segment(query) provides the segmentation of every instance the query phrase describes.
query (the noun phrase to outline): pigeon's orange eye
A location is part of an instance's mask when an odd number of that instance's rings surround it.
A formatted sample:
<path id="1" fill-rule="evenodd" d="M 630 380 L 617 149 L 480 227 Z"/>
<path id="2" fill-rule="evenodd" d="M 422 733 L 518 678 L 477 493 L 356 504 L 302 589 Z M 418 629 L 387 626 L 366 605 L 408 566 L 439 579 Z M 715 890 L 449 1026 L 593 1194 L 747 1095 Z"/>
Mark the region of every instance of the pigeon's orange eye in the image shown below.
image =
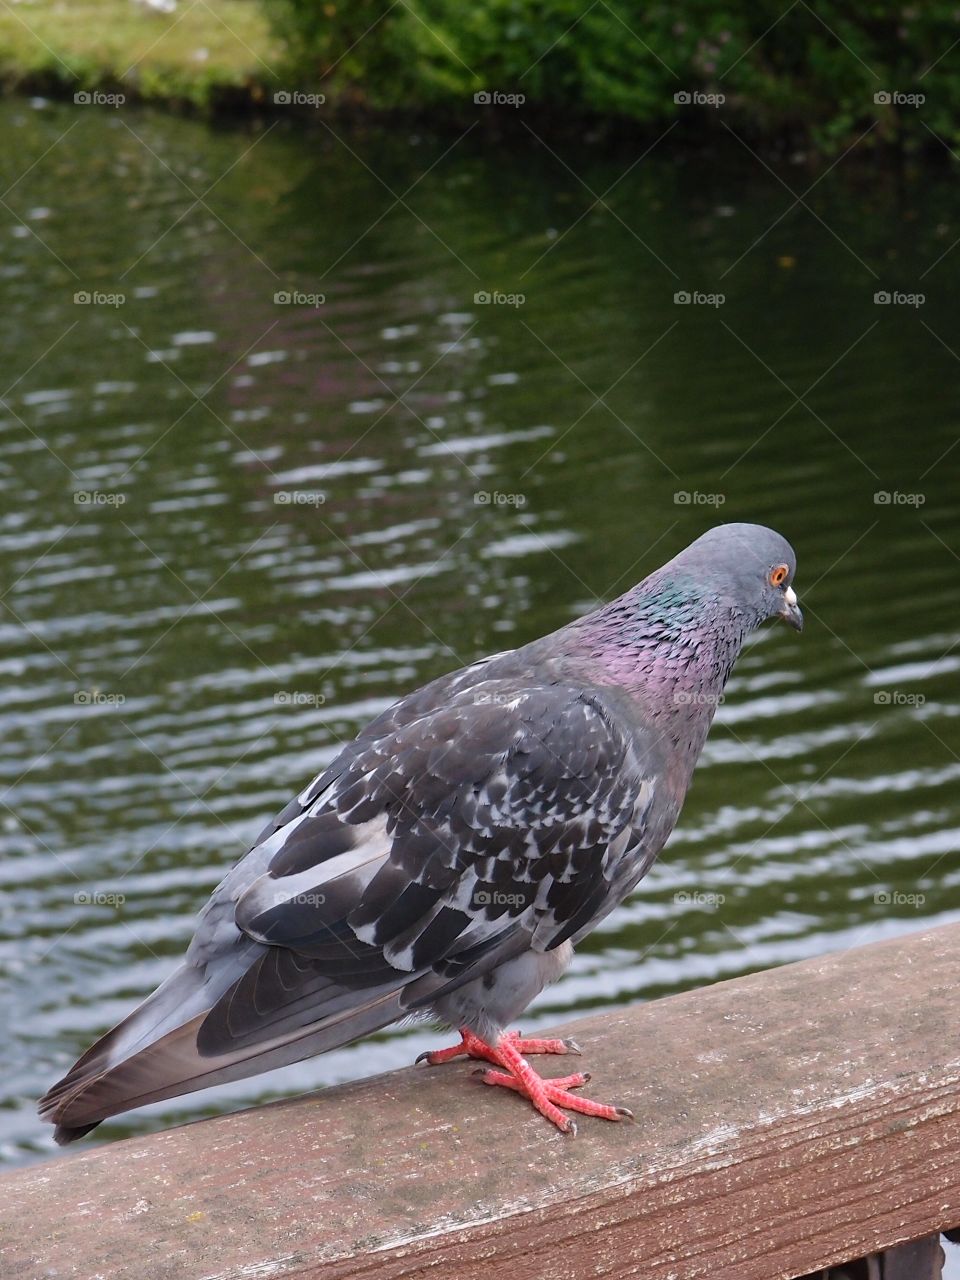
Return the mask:
<path id="1" fill-rule="evenodd" d="M 781 564 L 771 571 L 769 580 L 772 586 L 781 586 L 786 579 L 789 571 L 787 565 Z"/>

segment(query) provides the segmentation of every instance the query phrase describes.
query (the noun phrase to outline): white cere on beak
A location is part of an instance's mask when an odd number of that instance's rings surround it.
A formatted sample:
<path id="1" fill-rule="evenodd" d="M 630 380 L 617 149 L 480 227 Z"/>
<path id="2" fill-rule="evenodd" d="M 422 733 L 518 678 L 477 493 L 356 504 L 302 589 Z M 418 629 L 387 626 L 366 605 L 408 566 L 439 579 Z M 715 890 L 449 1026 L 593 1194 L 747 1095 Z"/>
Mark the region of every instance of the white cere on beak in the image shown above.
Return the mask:
<path id="1" fill-rule="evenodd" d="M 795 606 L 797 603 L 797 596 L 794 590 L 790 585 L 784 590 L 784 599 L 789 606 Z"/>

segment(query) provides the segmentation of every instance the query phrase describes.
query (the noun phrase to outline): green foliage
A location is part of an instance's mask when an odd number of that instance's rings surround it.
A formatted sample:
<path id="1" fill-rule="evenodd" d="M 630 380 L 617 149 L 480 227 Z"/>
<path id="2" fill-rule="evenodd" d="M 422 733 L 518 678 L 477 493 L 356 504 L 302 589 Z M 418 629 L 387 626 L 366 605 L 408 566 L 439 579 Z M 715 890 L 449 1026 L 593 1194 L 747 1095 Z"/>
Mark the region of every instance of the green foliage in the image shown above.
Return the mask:
<path id="1" fill-rule="evenodd" d="M 302 79 L 305 92 L 321 85 L 336 85 L 342 97 L 358 97 L 376 107 L 410 105 L 410 95 L 416 92 L 417 72 L 416 23 L 402 3 L 380 0 L 264 0 L 264 7 L 275 30 L 288 47 L 294 73 Z"/>
<path id="2" fill-rule="evenodd" d="M 720 118 L 756 133 L 809 139 L 826 150 L 846 146 L 872 125 L 868 142 L 929 139 L 925 124 L 953 144 L 960 136 L 960 44 L 959 10 L 939 0 L 911 5 L 875 0 L 854 6 L 834 0 L 785 7 L 782 0 L 729 0 L 719 5 L 700 0 L 644 5 L 634 0 L 551 0 L 364 0 L 318 3 L 314 0 L 262 0 L 299 76 L 326 84 L 328 92 L 386 107 L 441 106 L 466 115 L 478 90 L 524 95 L 527 103 L 578 116 L 600 113 L 661 127 L 678 118 L 698 129 L 719 115 L 716 107 L 676 103 L 677 92 L 723 94 Z M 925 103 L 875 102 L 876 93 L 925 95 Z"/>

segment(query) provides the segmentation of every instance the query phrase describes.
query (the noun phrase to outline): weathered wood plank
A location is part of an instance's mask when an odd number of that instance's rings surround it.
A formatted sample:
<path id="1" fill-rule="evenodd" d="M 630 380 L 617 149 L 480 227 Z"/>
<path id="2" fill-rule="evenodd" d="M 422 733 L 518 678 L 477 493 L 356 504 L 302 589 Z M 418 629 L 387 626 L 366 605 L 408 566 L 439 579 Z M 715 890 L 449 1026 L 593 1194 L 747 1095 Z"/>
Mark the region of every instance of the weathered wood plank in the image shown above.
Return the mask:
<path id="1" fill-rule="evenodd" d="M 575 1141 L 555 1133 L 519 1099 L 469 1079 L 474 1064 L 422 1067 L 33 1166 L 0 1178 L 0 1274 L 5 1277 L 95 1277 L 99 1280 L 284 1280 L 405 1280 L 451 1270 L 461 1280 L 589 1276 L 674 1280 L 783 1280 L 960 1223 L 960 1057 L 955 995 L 960 967 L 960 926 L 948 926 L 778 969 L 567 1026 L 583 1046 L 593 1096 L 630 1104 L 639 1119 L 634 1127 L 583 1120 Z M 548 1060 L 547 1071 L 561 1075 L 571 1060 Z"/>

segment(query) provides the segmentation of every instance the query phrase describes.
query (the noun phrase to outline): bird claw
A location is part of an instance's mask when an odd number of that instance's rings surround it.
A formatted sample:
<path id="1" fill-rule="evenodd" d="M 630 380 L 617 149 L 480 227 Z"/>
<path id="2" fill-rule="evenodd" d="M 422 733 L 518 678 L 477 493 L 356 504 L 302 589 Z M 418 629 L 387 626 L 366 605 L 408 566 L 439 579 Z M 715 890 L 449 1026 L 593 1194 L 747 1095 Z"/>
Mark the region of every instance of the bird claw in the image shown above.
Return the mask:
<path id="1" fill-rule="evenodd" d="M 524 1088 L 520 1086 L 517 1077 L 510 1072 L 485 1068 L 477 1068 L 472 1072 L 473 1076 L 481 1078 L 484 1083 L 510 1088 L 521 1093 L 525 1093 Z M 582 1087 L 591 1081 L 590 1073 L 579 1072 L 564 1077 L 544 1079 L 540 1077 L 545 1085 L 549 1086 L 551 1091 L 556 1090 L 564 1091 Z"/>
<path id="2" fill-rule="evenodd" d="M 431 1066 L 438 1065 L 457 1058 L 466 1056 L 493 1062 L 498 1060 L 492 1056 L 493 1050 L 465 1027 L 461 1032 L 461 1039 L 458 1044 L 438 1050 L 422 1052 L 415 1060 L 415 1066 L 424 1060 Z"/>
<path id="3" fill-rule="evenodd" d="M 465 1027 L 461 1032 L 460 1044 L 438 1050 L 422 1052 L 415 1060 L 415 1065 L 425 1062 L 433 1066 L 464 1056 L 487 1061 L 499 1066 L 499 1061 L 494 1050 Z M 505 1032 L 501 1042 L 509 1043 L 520 1054 L 581 1055 L 580 1045 L 572 1038 L 524 1038 L 522 1032 Z"/>
<path id="4" fill-rule="evenodd" d="M 576 1072 L 563 1077 L 545 1078 L 537 1074 L 524 1057 L 524 1053 L 581 1054 L 580 1046 L 573 1040 L 523 1039 L 519 1032 L 505 1033 L 494 1046 L 489 1045 L 467 1029 L 463 1029 L 460 1044 L 448 1048 L 419 1055 L 417 1062 L 426 1061 L 433 1065 L 466 1055 L 492 1063 L 493 1067 L 478 1067 L 471 1074 L 485 1084 L 507 1088 L 526 1097 L 540 1113 L 566 1135 L 576 1136 L 577 1125 L 565 1110 L 617 1122 L 635 1118 L 627 1108 L 599 1103 L 576 1095 L 572 1091 L 590 1083 L 591 1075 L 587 1072 Z"/>
<path id="5" fill-rule="evenodd" d="M 563 1056 L 569 1054 L 580 1056 L 582 1052 L 578 1043 L 571 1038 L 524 1038 L 521 1032 L 507 1033 L 507 1037 L 512 1045 L 522 1054 L 547 1054 Z"/>

